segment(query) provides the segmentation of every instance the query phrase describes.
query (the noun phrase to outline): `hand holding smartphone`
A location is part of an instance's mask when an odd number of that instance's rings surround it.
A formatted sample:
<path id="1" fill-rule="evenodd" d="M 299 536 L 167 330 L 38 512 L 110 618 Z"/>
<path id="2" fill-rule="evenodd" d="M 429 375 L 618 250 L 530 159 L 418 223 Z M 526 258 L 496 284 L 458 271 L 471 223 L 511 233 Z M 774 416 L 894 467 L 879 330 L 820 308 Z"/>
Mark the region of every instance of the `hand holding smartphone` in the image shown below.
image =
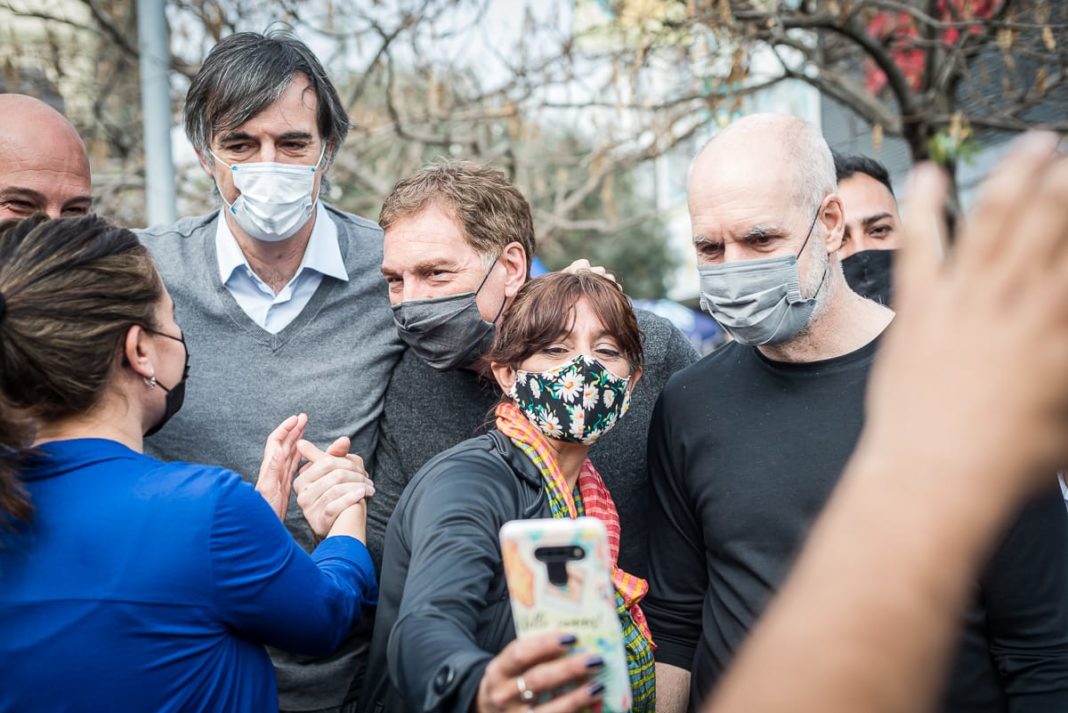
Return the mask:
<path id="1" fill-rule="evenodd" d="M 616 608 L 616 594 L 611 579 L 611 563 L 606 529 L 599 520 L 588 516 L 575 519 L 549 519 L 519 520 L 506 523 L 500 530 L 502 556 L 518 638 L 551 631 L 568 633 L 578 637 L 573 652 L 600 656 L 606 663 L 595 679 L 604 684 L 603 710 L 607 713 L 625 712 L 631 708 L 631 691 L 621 624 Z"/>

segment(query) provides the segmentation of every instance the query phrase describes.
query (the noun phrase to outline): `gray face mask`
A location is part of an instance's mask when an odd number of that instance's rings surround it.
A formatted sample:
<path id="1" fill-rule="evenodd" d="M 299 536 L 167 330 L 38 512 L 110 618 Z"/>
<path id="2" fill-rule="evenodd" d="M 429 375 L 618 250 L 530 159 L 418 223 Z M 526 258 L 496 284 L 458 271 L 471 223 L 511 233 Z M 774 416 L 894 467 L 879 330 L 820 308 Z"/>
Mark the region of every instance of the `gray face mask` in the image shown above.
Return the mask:
<path id="1" fill-rule="evenodd" d="M 504 307 L 504 299 L 493 322 L 487 322 L 481 316 L 476 301 L 477 296 L 492 270 L 491 266 L 476 291 L 432 299 L 407 301 L 393 306 L 394 321 L 400 338 L 424 361 L 433 368 L 442 371 L 468 367 L 487 351 L 495 333 L 495 323 Z"/>
<path id="2" fill-rule="evenodd" d="M 812 297 L 802 298 L 797 259 L 806 247 L 819 214 L 818 210 L 798 255 L 793 255 L 699 266 L 700 294 L 701 307 L 707 312 L 740 344 L 755 346 L 779 343 L 793 338 L 807 325 L 816 306 L 816 298 L 826 277 L 829 265 L 825 267 L 820 283 Z"/>

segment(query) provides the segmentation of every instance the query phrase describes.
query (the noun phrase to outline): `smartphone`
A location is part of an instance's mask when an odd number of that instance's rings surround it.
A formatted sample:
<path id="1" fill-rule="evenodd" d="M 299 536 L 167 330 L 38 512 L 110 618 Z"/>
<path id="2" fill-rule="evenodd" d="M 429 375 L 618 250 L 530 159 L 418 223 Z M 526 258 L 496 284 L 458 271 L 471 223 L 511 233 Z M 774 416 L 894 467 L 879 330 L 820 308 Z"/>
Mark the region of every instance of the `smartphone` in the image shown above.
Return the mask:
<path id="1" fill-rule="evenodd" d="M 611 581 L 611 563 L 606 529 L 600 520 L 589 516 L 575 519 L 532 519 L 507 522 L 500 530 L 503 563 L 517 636 L 521 637 L 552 631 L 574 634 L 577 638 L 573 652 L 601 656 L 606 664 L 594 678 L 605 685 L 602 710 L 608 713 L 623 713 L 630 710 L 632 698 L 621 624 L 616 609 L 615 589 Z"/>

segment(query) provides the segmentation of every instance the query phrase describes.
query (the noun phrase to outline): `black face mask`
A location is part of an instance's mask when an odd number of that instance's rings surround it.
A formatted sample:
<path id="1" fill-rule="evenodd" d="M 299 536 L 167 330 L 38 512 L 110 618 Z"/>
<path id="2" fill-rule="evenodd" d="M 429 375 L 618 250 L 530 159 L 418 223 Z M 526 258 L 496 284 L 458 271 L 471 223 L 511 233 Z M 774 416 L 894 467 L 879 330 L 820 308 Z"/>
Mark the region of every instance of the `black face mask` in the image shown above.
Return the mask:
<path id="1" fill-rule="evenodd" d="M 185 387 L 189 372 L 189 352 L 183 335 L 176 337 L 158 331 L 144 328 L 148 331 L 156 335 L 168 338 L 182 343 L 185 354 L 185 361 L 182 379 L 170 389 L 157 381 L 157 385 L 165 391 L 165 410 L 159 421 L 145 432 L 144 436 L 149 437 L 159 432 L 164 426 L 181 408 L 184 402 Z"/>
<path id="2" fill-rule="evenodd" d="M 895 250 L 868 250 L 852 254 L 841 262 L 846 280 L 852 290 L 861 296 L 887 306 L 891 304 L 892 290 L 892 266 Z"/>

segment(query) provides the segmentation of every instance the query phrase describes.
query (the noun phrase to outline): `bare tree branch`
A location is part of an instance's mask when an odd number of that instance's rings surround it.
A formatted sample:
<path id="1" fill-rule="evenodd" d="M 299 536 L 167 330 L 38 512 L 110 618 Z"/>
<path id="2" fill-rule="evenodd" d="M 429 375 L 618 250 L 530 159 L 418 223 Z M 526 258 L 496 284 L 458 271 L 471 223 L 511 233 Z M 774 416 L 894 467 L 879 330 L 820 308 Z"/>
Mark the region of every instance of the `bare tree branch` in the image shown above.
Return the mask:
<path id="1" fill-rule="evenodd" d="M 379 47 L 359 79 L 354 85 L 345 106 L 350 110 L 356 105 L 366 88 L 367 84 L 373 73 L 387 54 L 392 43 L 404 32 L 411 29 L 417 22 L 432 0 L 425 0 L 418 12 L 413 14 L 405 13 L 402 19 L 392 31 L 386 32 L 378 23 L 371 21 L 370 26 L 379 36 L 381 40 Z"/>

